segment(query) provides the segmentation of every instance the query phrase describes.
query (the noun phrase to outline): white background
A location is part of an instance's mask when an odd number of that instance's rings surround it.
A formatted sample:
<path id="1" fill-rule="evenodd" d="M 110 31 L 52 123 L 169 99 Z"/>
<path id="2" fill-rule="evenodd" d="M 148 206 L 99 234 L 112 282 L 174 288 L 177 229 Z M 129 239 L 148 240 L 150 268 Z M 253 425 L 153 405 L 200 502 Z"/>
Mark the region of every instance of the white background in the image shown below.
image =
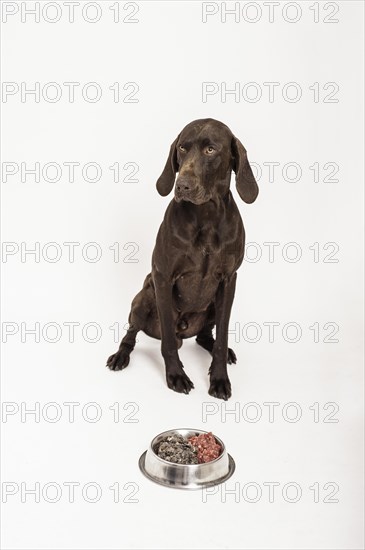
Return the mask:
<path id="1" fill-rule="evenodd" d="M 362 240 L 363 2 L 319 3 L 317 24 L 312 2 L 299 2 L 300 19 L 292 24 L 297 8 L 281 3 L 270 23 L 268 7 L 258 2 L 235 21 L 232 15 L 222 22 L 222 4 L 214 4 L 218 12 L 203 23 L 201 2 L 138 2 L 137 23 L 113 22 L 112 2 L 98 2 L 102 15 L 96 24 L 85 21 L 78 6 L 73 24 L 62 1 L 59 5 L 61 20 L 52 24 L 44 19 L 57 16 L 54 6 L 37 24 L 31 14 L 21 22 L 21 7 L 34 8 L 34 2 L 16 2 L 19 11 L 2 24 L 2 80 L 32 87 L 56 81 L 64 92 L 57 103 L 28 95 L 22 103 L 20 92 L 3 99 L 3 162 L 26 163 L 27 167 L 56 161 L 63 169 L 60 181 L 53 183 L 28 175 L 22 183 L 20 171 L 3 183 L 2 238 L 15 253 L 3 257 L 3 333 L 14 330 L 3 345 L 2 396 L 7 411 L 2 420 L 2 481 L 15 489 L 2 506 L 2 545 L 8 549 L 226 548 L 269 549 L 362 549 Z M 105 369 L 106 358 L 118 348 L 111 326 L 118 321 L 122 337 L 132 299 L 149 271 L 156 233 L 170 198 L 160 198 L 154 185 L 165 163 L 170 144 L 185 124 L 202 116 L 223 120 L 246 147 L 251 161 L 261 166 L 260 195 L 253 205 L 242 204 L 233 185 L 233 193 L 243 217 L 252 258 L 261 250 L 261 259 L 242 264 L 231 319 L 230 343 L 239 359 L 229 370 L 234 395 L 226 405 L 207 395 L 210 356 L 191 339 L 185 342 L 179 354 L 196 388 L 187 396 L 167 390 L 159 342 L 141 334 L 127 370 L 115 374 Z M 161 488 L 141 476 L 137 460 L 155 434 L 174 427 L 210 429 L 223 439 L 237 466 L 234 477 L 212 495 Z M 222 81 L 230 88 L 252 82 L 259 84 L 263 96 L 255 102 L 220 94 Z M 72 183 L 63 162 L 98 163 L 103 173 L 98 182 L 86 182 L 79 167 Z M 111 164 L 138 163 L 138 183 L 114 182 Z M 110 86 L 119 81 L 123 98 L 131 89 L 123 90 L 124 83 L 135 82 L 139 87 L 136 103 L 114 102 Z M 80 89 L 89 82 L 99 83 L 102 98 L 94 104 L 83 99 Z M 82 248 L 89 242 L 97 242 L 103 255 L 95 264 L 82 257 Z M 102 490 L 98 503 L 86 502 L 80 490 L 91 481 Z M 296 503 L 286 501 L 281 491 L 287 482 L 297 483 L 302 494 Z M 296 103 L 283 98 L 283 87 L 293 81 L 303 93 Z M 296 161 L 302 172 L 298 182 L 289 181 L 283 165 Z M 220 92 L 202 101 L 202 82 L 215 82 Z M 51 481 L 62 489 L 58 502 L 50 503 L 54 489 L 42 496 L 42 488 Z M 338 164 L 337 182 L 322 180 L 332 171 L 323 169 L 327 162 Z M 337 102 L 324 102 L 332 88 L 323 90 L 329 81 L 338 84 Z M 21 493 L 21 482 L 29 489 L 40 483 L 40 499 Z M 22 259 L 20 248 L 32 248 L 40 242 L 39 262 L 30 253 Z M 244 485 L 255 482 L 263 493 L 256 503 L 248 502 L 255 494 Z M 39 323 L 41 340 L 21 332 L 21 324 L 28 329 Z M 97 342 L 92 327 L 84 339 L 81 328 L 95 322 L 102 333 Z M 62 254 L 58 262 L 48 261 L 55 251 L 43 247 L 56 242 Z M 80 82 L 70 104 L 64 82 Z M 126 243 L 135 243 L 137 262 L 128 262 Z M 70 262 L 65 242 L 78 242 L 74 262 Z M 65 482 L 77 482 L 74 503 L 70 503 Z M 31 413 L 21 418 L 21 408 L 34 408 L 39 403 L 39 423 Z M 295 332 L 282 330 L 287 323 L 299 324 L 301 334 L 294 344 Z M 95 401 L 102 415 L 98 422 L 87 421 L 97 409 L 84 405 Z M 273 502 L 269 502 L 267 482 L 278 482 Z M 272 103 L 264 82 L 278 82 Z M 287 261 L 296 251 L 284 245 L 294 242 L 301 255 L 297 262 Z M 74 422 L 70 422 L 66 402 L 77 403 Z M 323 249 L 327 242 L 339 246 L 330 263 L 324 259 L 334 248 Z M 120 483 L 120 502 L 115 504 L 110 486 Z M 121 259 L 115 263 L 110 245 L 119 242 Z M 337 502 L 324 502 L 335 486 L 326 483 L 338 484 Z M 79 323 L 71 344 L 66 322 Z M 274 422 L 269 422 L 267 402 L 276 402 Z M 271 182 L 266 162 L 280 163 Z M 334 327 L 338 325 L 337 342 L 324 342 Z M 271 343 L 267 322 L 279 323 Z M 120 403 L 119 422 L 113 422 L 113 403 Z M 56 402 L 61 419 L 50 422 L 57 409 L 43 406 Z M 134 9 L 120 3 L 121 20 Z M 269 243 L 276 242 L 274 261 L 269 262 Z M 314 181 L 313 163 L 321 166 L 319 182 Z M 296 414 L 291 401 L 302 414 L 296 423 L 287 421 Z M 313 403 L 319 403 L 319 422 L 314 421 Z M 313 83 L 319 83 L 320 97 L 314 101 Z M 202 418 L 206 402 L 215 414 Z M 319 502 L 314 502 L 314 483 L 320 487 Z M 336 406 L 339 410 L 330 418 L 339 422 L 323 422 Z M 319 327 L 319 342 L 314 342 L 314 323 Z M 318 242 L 319 260 L 309 247 Z M 47 323 L 55 323 L 44 336 L 41 332 Z M 55 325 L 61 331 L 55 344 Z M 227 408 L 239 414 L 223 415 Z M 324 23 L 326 16 L 339 22 Z M 96 17 L 92 7 L 86 16 Z"/>

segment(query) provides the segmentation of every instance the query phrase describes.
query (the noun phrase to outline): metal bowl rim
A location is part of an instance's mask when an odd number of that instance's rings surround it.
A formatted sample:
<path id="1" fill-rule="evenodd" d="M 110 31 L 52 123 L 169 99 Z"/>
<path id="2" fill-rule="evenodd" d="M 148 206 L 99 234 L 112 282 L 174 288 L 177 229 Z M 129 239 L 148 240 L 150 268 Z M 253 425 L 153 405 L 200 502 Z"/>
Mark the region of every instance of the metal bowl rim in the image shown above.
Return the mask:
<path id="1" fill-rule="evenodd" d="M 227 454 L 229 462 L 229 469 L 226 475 L 221 478 L 204 483 L 199 486 L 189 486 L 173 485 L 168 483 L 162 478 L 158 478 L 153 476 L 149 474 L 145 468 L 145 459 L 148 451 L 144 451 L 140 457 L 139 462 L 139 468 L 143 475 L 151 481 L 158 485 L 163 486 L 169 488 L 180 490 L 202 490 L 202 489 L 218 485 L 225 482 L 232 476 L 235 471 L 236 466 L 234 460 L 231 455 Z"/>
<path id="2" fill-rule="evenodd" d="M 220 455 L 215 459 L 211 461 L 205 463 L 195 464 L 181 464 L 168 461 L 158 456 L 155 452 L 153 448 L 153 444 L 156 439 L 161 436 L 167 433 L 174 432 L 187 431 L 196 432 L 194 433 L 200 432 L 200 434 L 205 434 L 209 433 L 208 431 L 196 429 L 184 428 L 178 428 L 174 429 L 166 430 L 155 436 L 150 443 L 149 448 L 152 451 L 154 458 L 166 465 L 177 467 L 187 467 L 194 468 L 205 467 L 213 464 L 218 461 L 226 454 L 227 454 L 225 445 L 224 445 L 223 441 L 212 432 L 214 437 L 222 447 L 222 451 Z"/>

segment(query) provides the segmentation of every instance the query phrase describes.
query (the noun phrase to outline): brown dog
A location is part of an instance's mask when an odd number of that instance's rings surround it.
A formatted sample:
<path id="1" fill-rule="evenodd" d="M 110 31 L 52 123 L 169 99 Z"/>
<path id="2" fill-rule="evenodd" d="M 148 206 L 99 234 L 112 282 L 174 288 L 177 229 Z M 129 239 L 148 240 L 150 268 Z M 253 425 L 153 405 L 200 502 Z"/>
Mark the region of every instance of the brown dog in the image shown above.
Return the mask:
<path id="1" fill-rule="evenodd" d="M 161 340 L 161 350 L 165 361 L 167 386 L 178 392 L 189 393 L 194 385 L 185 373 L 177 351 L 182 346 L 182 339 L 197 336 L 195 341 L 212 354 L 209 395 L 227 400 L 231 395 L 231 386 L 227 372 L 227 363 L 236 363 L 236 356 L 228 346 L 228 328 L 231 309 L 235 291 L 236 273 L 244 258 L 245 233 L 240 214 L 230 190 L 231 171 L 235 171 L 237 192 L 245 203 L 252 203 L 258 195 L 258 187 L 247 158 L 246 150 L 226 125 L 213 119 L 200 119 L 192 122 L 186 126 L 172 144 L 165 167 L 157 183 L 157 190 L 163 196 L 168 195 L 173 188 L 177 171 L 174 198 L 169 204 L 159 230 L 152 258 L 152 272 L 147 275 L 142 289 L 133 300 L 129 320 L 129 328 L 121 343 L 117 353 L 109 357 L 106 365 L 112 370 L 121 370 L 128 365 L 138 331 L 143 330 L 147 335 Z M 216 325 L 216 341 L 211 333 Z"/>

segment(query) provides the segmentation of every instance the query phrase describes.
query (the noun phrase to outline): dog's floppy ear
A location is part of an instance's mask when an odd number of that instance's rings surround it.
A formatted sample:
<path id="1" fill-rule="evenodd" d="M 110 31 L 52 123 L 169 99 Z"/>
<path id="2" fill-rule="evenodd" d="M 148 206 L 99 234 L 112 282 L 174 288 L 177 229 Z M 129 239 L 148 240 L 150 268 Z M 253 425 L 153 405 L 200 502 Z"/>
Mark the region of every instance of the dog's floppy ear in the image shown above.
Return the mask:
<path id="1" fill-rule="evenodd" d="M 236 137 L 232 137 L 232 155 L 234 160 L 233 165 L 233 169 L 236 175 L 236 188 L 242 200 L 247 203 L 251 203 L 254 202 L 258 195 L 259 189 L 248 160 L 246 150 L 240 141 Z"/>
<path id="2" fill-rule="evenodd" d="M 177 156 L 176 146 L 179 138 L 179 135 L 171 145 L 169 153 L 164 169 L 162 173 L 158 179 L 156 185 L 157 190 L 160 195 L 164 196 L 168 195 L 171 191 L 173 187 L 175 181 L 175 177 L 179 167 L 178 165 Z"/>

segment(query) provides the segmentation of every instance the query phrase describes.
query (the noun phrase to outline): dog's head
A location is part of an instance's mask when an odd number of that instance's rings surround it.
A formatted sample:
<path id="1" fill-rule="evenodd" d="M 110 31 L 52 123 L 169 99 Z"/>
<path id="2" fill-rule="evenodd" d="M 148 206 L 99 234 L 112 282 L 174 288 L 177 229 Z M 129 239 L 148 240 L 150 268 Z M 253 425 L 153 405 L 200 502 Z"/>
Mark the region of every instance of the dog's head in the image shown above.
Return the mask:
<path id="1" fill-rule="evenodd" d="M 199 205 L 207 202 L 218 195 L 224 196 L 229 190 L 231 171 L 234 170 L 236 177 L 236 186 L 241 199 L 247 203 L 254 202 L 258 194 L 258 187 L 247 158 L 246 150 L 240 141 L 236 138 L 225 124 L 213 119 L 201 119 L 192 122 L 185 127 L 171 145 L 169 155 L 164 169 L 156 184 L 157 189 L 161 196 L 167 196 L 171 191 L 175 182 L 176 173 L 178 173 L 175 186 L 175 199 L 178 203 L 183 200 Z"/>

